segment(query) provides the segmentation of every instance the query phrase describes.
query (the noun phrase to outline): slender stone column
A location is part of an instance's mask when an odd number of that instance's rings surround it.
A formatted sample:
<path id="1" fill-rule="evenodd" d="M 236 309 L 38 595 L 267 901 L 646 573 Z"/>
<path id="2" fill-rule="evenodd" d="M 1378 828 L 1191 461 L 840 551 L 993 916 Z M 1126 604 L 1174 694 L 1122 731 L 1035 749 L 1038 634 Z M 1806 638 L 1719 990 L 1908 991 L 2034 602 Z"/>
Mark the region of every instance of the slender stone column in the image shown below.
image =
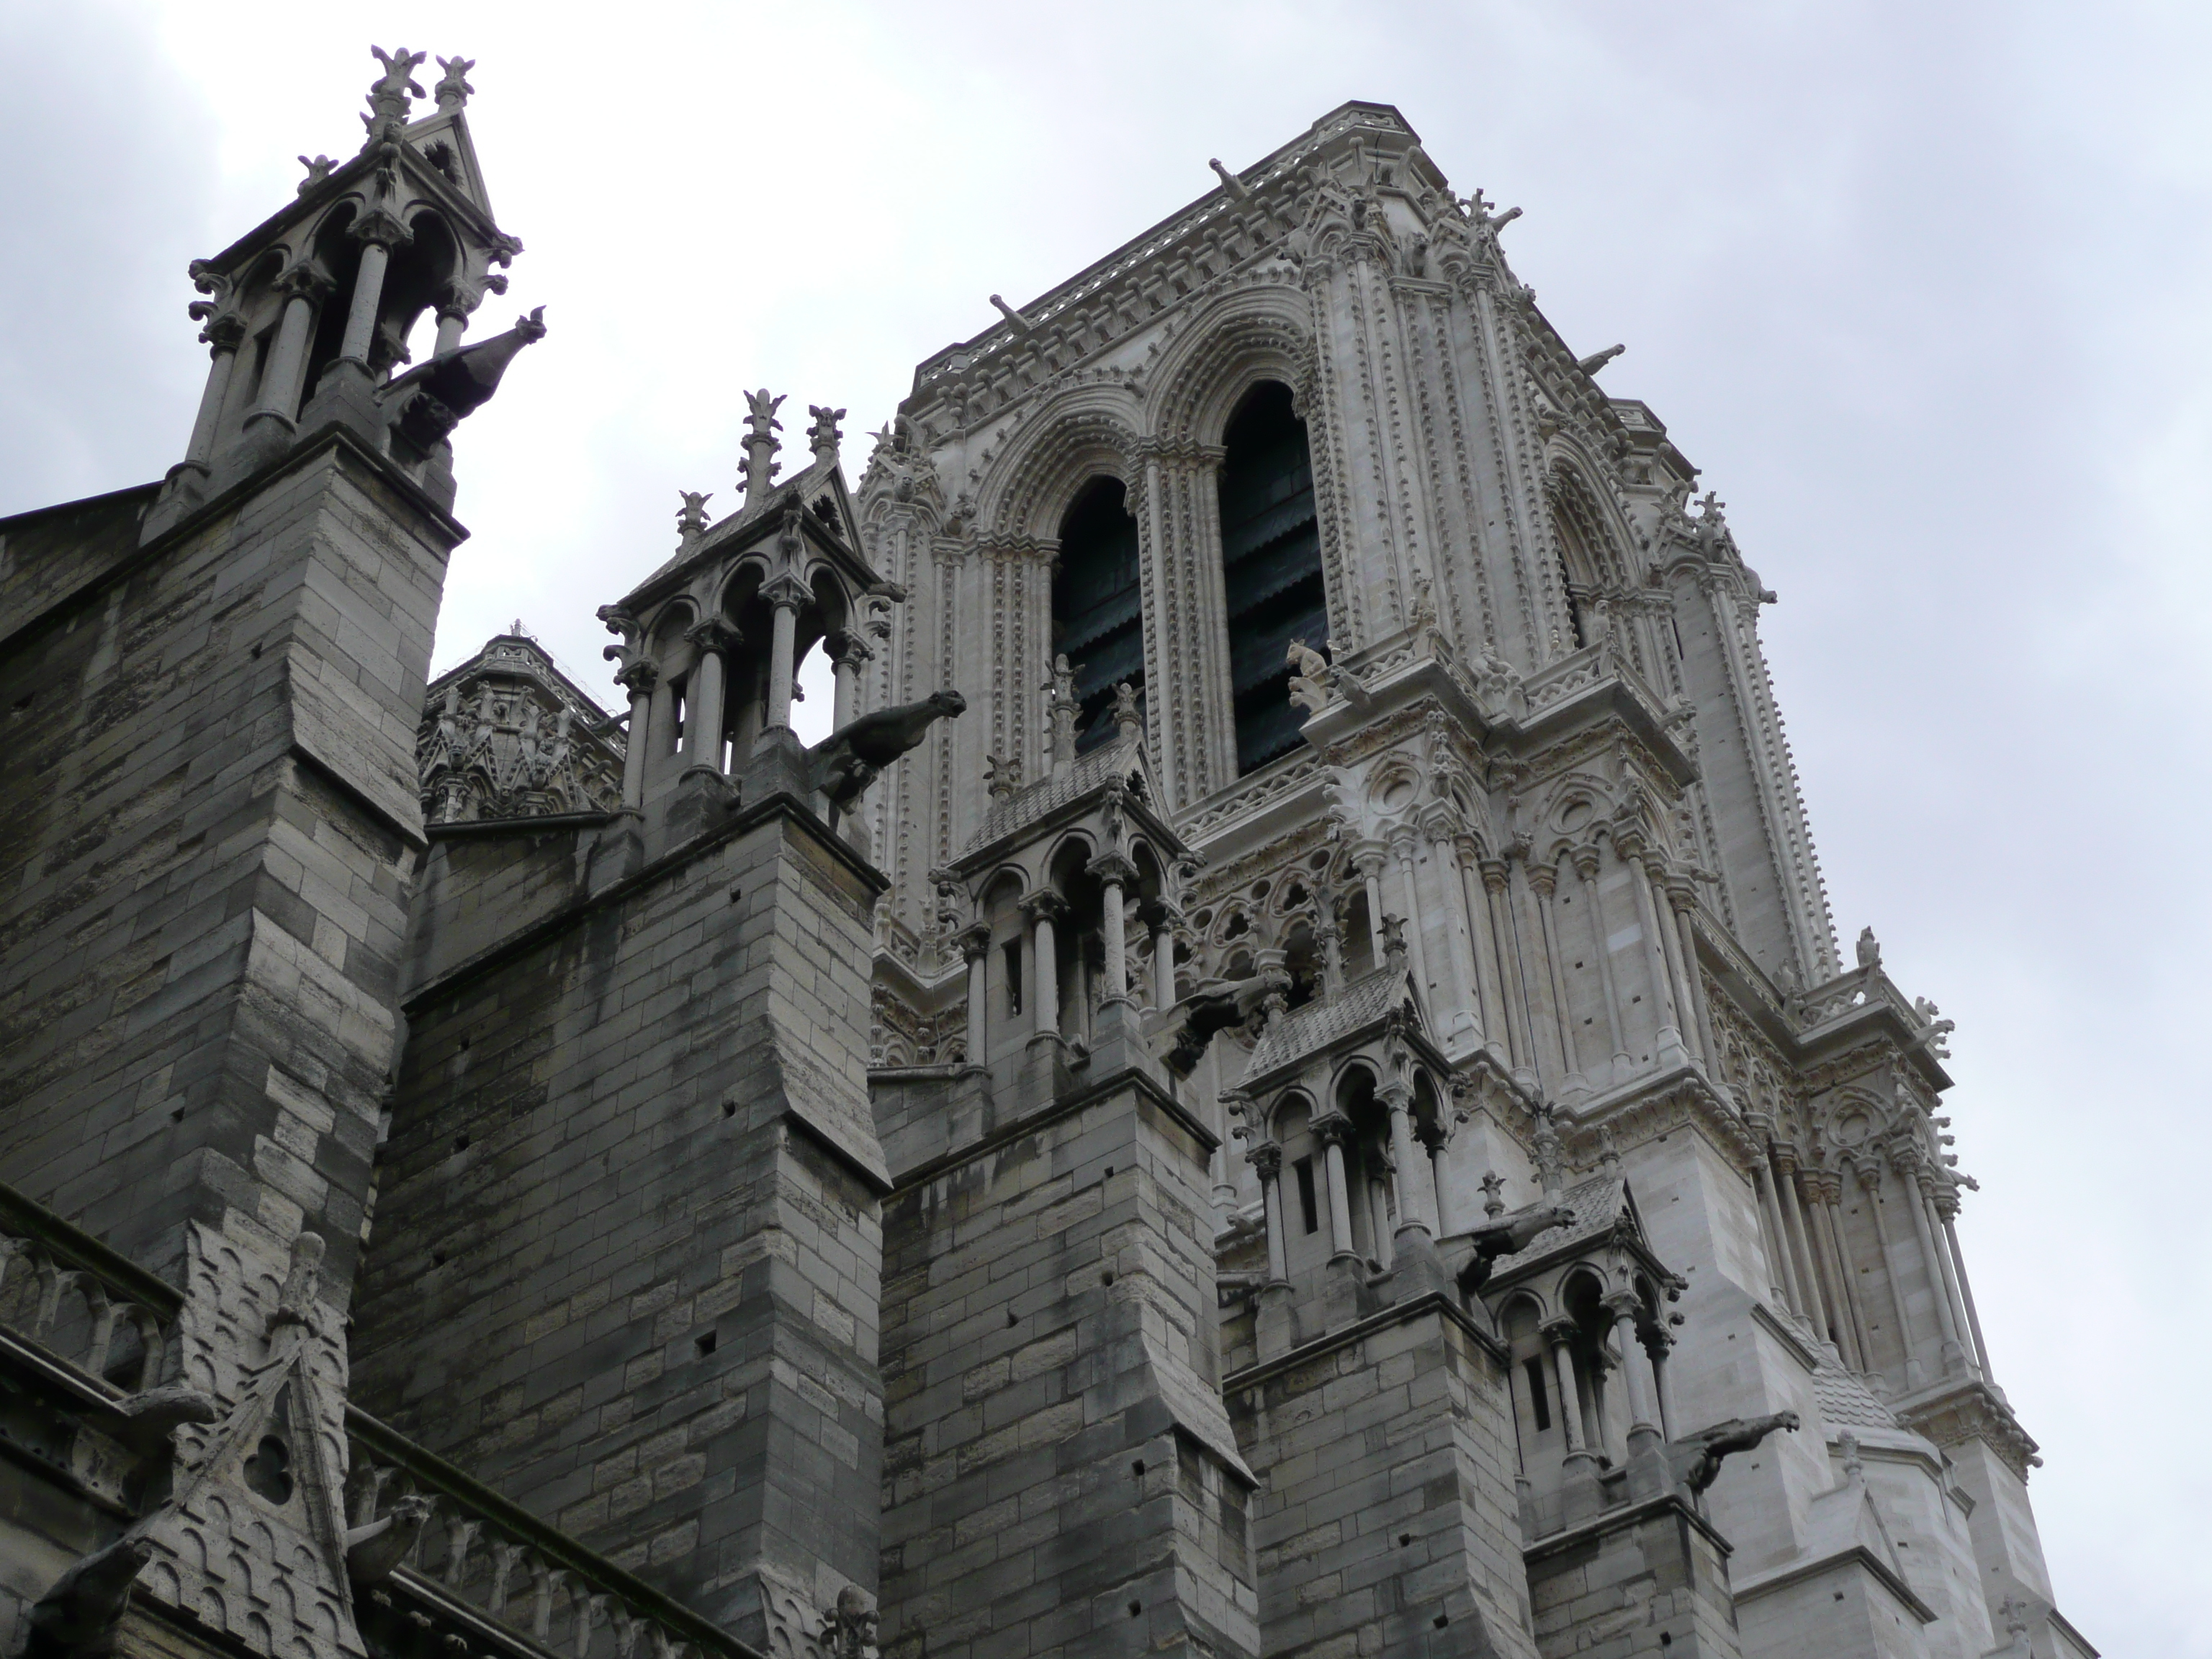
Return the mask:
<path id="1" fill-rule="evenodd" d="M 1601 854 L 1594 844 L 1576 850 L 1571 856 L 1587 907 L 1586 918 L 1601 982 L 1602 998 L 1612 1047 L 1612 1080 L 1619 1083 L 1632 1074 L 1635 1060 L 1626 1051 L 1598 879 Z"/>
<path id="2" fill-rule="evenodd" d="M 1356 1258 L 1351 1229 L 1350 1199 L 1344 1152 L 1352 1133 L 1351 1121 L 1340 1112 L 1329 1112 L 1312 1119 L 1309 1129 L 1323 1144 L 1326 1187 L 1329 1206 L 1332 1259 Z"/>
<path id="3" fill-rule="evenodd" d="M 833 665 L 834 690 L 832 731 L 842 730 L 857 717 L 861 665 L 874 655 L 860 630 L 846 629 L 834 631 L 825 637 L 824 647 Z"/>
<path id="4" fill-rule="evenodd" d="M 1954 1222 L 1957 1207 L 1955 1194 L 1939 1194 L 1936 1200 L 1951 1260 L 1984 1380 L 1995 1382 L 1986 1343 L 1982 1333 L 1962 1254 L 1956 1239 Z"/>
<path id="5" fill-rule="evenodd" d="M 1154 1007 L 1164 1013 L 1176 1003 L 1176 983 L 1174 927 L 1177 916 L 1175 908 L 1164 901 L 1155 900 L 1147 906 L 1144 915 L 1152 931 L 1151 963 Z"/>
<path id="6" fill-rule="evenodd" d="M 434 358 L 445 358 L 458 351 L 471 313 L 482 299 L 482 292 L 458 279 L 447 284 L 441 297 L 437 312 L 438 321 L 433 354 Z"/>
<path id="7" fill-rule="evenodd" d="M 1933 1184 L 1925 1170 L 1899 1164 L 1898 1171 L 1915 1228 L 1916 1238 L 1936 1305 L 1942 1339 L 1942 1364 L 1947 1375 L 1966 1369 L 1966 1355 L 1953 1308 L 1952 1291 L 1939 1260 L 1928 1212 L 1929 1199 Z"/>
<path id="8" fill-rule="evenodd" d="M 1870 1328 L 1860 1295 L 1858 1279 L 1842 1208 L 1843 1177 L 1838 1171 L 1822 1171 L 1820 1179 L 1820 1199 L 1833 1244 L 1833 1253 L 1842 1285 L 1844 1304 L 1840 1316 L 1849 1334 L 1846 1358 L 1855 1352 L 1854 1367 L 1863 1374 L 1872 1370 L 1872 1346 L 1869 1333 Z"/>
<path id="9" fill-rule="evenodd" d="M 1850 1281 L 1850 1265 L 1838 1230 L 1836 1206 L 1831 1202 L 1828 1184 L 1832 1176 L 1829 1171 L 1808 1172 L 1804 1179 L 1811 1189 L 1810 1211 L 1815 1239 L 1829 1286 L 1835 1340 L 1841 1358 L 1853 1370 L 1863 1372 L 1866 1368 L 1852 1313 L 1856 1291 Z"/>
<path id="10" fill-rule="evenodd" d="M 1480 870 L 1489 905 L 1496 971 L 1503 1000 L 1512 1066 L 1534 1069 L 1539 1063 L 1539 1052 L 1522 979 L 1522 963 L 1517 945 L 1518 932 L 1514 921 L 1510 864 L 1503 858 L 1482 860 Z"/>
<path id="11" fill-rule="evenodd" d="M 1267 1218 L 1267 1283 L 1280 1285 L 1291 1277 L 1290 1251 L 1285 1248 L 1287 1237 L 1283 1231 L 1283 1149 L 1273 1140 L 1264 1140 L 1244 1155 L 1246 1162 L 1260 1172 L 1260 1211 Z"/>
<path id="12" fill-rule="evenodd" d="M 1325 994 L 1332 998 L 1342 990 L 1345 981 L 1342 951 L 1342 930 L 1334 913 L 1333 905 L 1326 902 L 1316 908 L 1316 934 L 1322 946 Z"/>
<path id="13" fill-rule="evenodd" d="M 1972 1334 L 1966 1316 L 1947 1234 L 1936 1206 L 1936 1189 L 1931 1177 L 1922 1188 L 1929 1246 L 1934 1252 L 1942 1281 L 1944 1297 L 1951 1310 L 1950 1328 L 1961 1344 L 1963 1364 L 1977 1376 L 1984 1373 L 1977 1340 L 1971 1348 L 1966 1346 Z"/>
<path id="14" fill-rule="evenodd" d="M 236 366 L 238 349 L 244 337 L 244 321 L 233 313 L 210 319 L 201 337 L 210 344 L 211 366 L 185 458 L 186 462 L 204 471 L 212 453 L 216 429 L 229 392 Z"/>
<path id="15" fill-rule="evenodd" d="M 1416 880 L 1414 865 L 1414 835 L 1411 828 L 1401 826 L 1393 833 L 1390 844 L 1396 859 L 1400 877 L 1402 906 L 1398 914 L 1405 919 L 1417 984 L 1420 987 L 1425 1002 L 1435 996 L 1425 955 L 1424 915 Z"/>
<path id="16" fill-rule="evenodd" d="M 1654 1000 L 1655 1059 L 1662 1066 L 1682 1064 L 1689 1058 L 1683 1034 L 1686 1022 L 1672 973 L 1662 931 L 1657 921 L 1661 907 L 1654 902 L 1652 865 L 1633 848 L 1620 852 L 1644 945 L 1647 974 Z"/>
<path id="17" fill-rule="evenodd" d="M 1788 1237 L 1804 1300 L 1802 1310 L 1822 1340 L 1826 1339 L 1829 1322 L 1802 1212 L 1795 1176 L 1796 1163 L 1795 1149 L 1778 1142 L 1772 1148 L 1774 1177 Z"/>
<path id="18" fill-rule="evenodd" d="M 1694 885 L 1686 875 L 1669 876 L 1664 891 L 1678 933 L 1678 947 L 1685 986 L 1689 994 L 1705 1063 L 1717 1077 L 1720 1054 L 1698 966 L 1693 917 L 1696 896 Z"/>
<path id="19" fill-rule="evenodd" d="M 1570 1460 L 1589 1455 L 1583 1443 L 1579 1392 L 1577 1387 L 1571 1345 L 1577 1328 L 1572 1320 L 1559 1317 L 1542 1326 L 1541 1333 L 1550 1346 L 1559 1402 L 1559 1416 L 1562 1428 L 1566 1455 Z"/>
<path id="20" fill-rule="evenodd" d="M 1880 1244 L 1885 1278 L 1905 1363 L 1905 1385 L 1909 1391 L 1922 1387 L 1925 1380 L 1924 1366 L 1917 1353 L 1893 1255 L 1886 1211 L 1881 1199 L 1881 1171 L 1879 1159 L 1870 1158 L 1856 1169 L 1856 1177 L 1872 1212 Z"/>
<path id="21" fill-rule="evenodd" d="M 1572 1082 L 1583 1078 L 1576 1040 L 1572 1006 L 1558 946 L 1553 905 L 1558 870 L 1553 866 L 1530 864 L 1527 872 L 1539 913 L 1540 943 L 1553 989 L 1563 1073 Z"/>
<path id="22" fill-rule="evenodd" d="M 1126 943 L 1125 889 L 1137 879 L 1135 869 L 1126 858 L 1109 853 L 1091 860 L 1087 870 L 1101 882 L 1103 891 L 1102 928 L 1104 962 L 1103 998 L 1118 1000 L 1128 996 Z"/>
<path id="23" fill-rule="evenodd" d="M 1633 1362 L 1642 1351 L 1635 1327 L 1639 1307 L 1632 1292 L 1616 1292 L 1606 1298 L 1604 1304 L 1613 1317 L 1615 1340 L 1620 1350 L 1620 1369 L 1625 1382 L 1632 1434 L 1641 1430 L 1656 1432 L 1659 1430 L 1650 1388 L 1644 1376 Z"/>
<path id="24" fill-rule="evenodd" d="M 712 617 L 696 625 L 686 635 L 696 650 L 696 665 L 690 684 L 684 745 L 686 767 L 702 766 L 719 773 L 723 771 L 723 731 L 725 721 L 726 653 L 739 643 L 737 631 Z"/>
<path id="25" fill-rule="evenodd" d="M 1654 1332 L 1646 1346 L 1646 1351 L 1652 1370 L 1662 1436 L 1671 1440 L 1677 1431 L 1680 1419 L 1674 1401 L 1668 1366 L 1668 1356 L 1674 1344 L 1674 1338 L 1662 1328 Z"/>
<path id="26" fill-rule="evenodd" d="M 1399 1230 L 1413 1227 L 1425 1232 L 1432 1242 L 1437 1231 L 1437 1200 L 1432 1180 L 1425 1179 L 1433 1169 L 1423 1148 L 1418 1145 L 1413 1131 L 1411 1110 L 1413 1096 L 1410 1085 L 1399 1082 L 1387 1085 L 1380 1093 L 1389 1113 L 1395 1175 Z"/>
<path id="27" fill-rule="evenodd" d="M 1520 1063 L 1516 1054 L 1518 1039 L 1500 989 L 1495 932 L 1495 905 L 1478 846 L 1471 837 L 1461 837 L 1456 848 L 1463 902 L 1467 905 L 1482 1027 L 1489 1047 L 1510 1066 Z"/>
<path id="28" fill-rule="evenodd" d="M 354 232 L 364 241 L 338 357 L 358 363 L 367 368 L 391 248 L 412 240 L 411 234 L 388 215 L 371 214 Z"/>
<path id="29" fill-rule="evenodd" d="M 1384 912 L 1380 878 L 1385 862 L 1385 849 L 1379 842 L 1364 842 L 1353 848 L 1352 859 L 1362 878 L 1368 902 L 1368 917 L 1370 931 L 1370 963 L 1379 969 L 1385 960 L 1382 922 Z"/>
<path id="30" fill-rule="evenodd" d="M 1753 1164 L 1753 1183 L 1765 1233 L 1771 1273 L 1779 1277 L 1781 1283 L 1769 1286 L 1777 1300 L 1781 1301 L 1786 1310 L 1803 1316 L 1803 1304 L 1786 1244 L 1766 1163 L 1763 1160 Z"/>
<path id="31" fill-rule="evenodd" d="M 965 930 L 960 937 L 967 977 L 966 1036 L 968 1066 L 979 1067 L 987 1065 L 988 1058 L 988 966 L 991 941 L 989 927 L 980 923 Z"/>
<path id="32" fill-rule="evenodd" d="M 811 596 L 799 578 L 787 572 L 763 586 L 761 596 L 773 607 L 773 631 L 765 726 L 767 729 L 788 728 L 794 680 L 796 632 L 799 612 Z"/>
<path id="33" fill-rule="evenodd" d="M 647 789 L 657 793 L 669 774 L 679 737 L 675 684 L 664 675 L 655 683 L 647 726 L 651 746 L 647 751 L 645 783 Z"/>
<path id="34" fill-rule="evenodd" d="M 622 807 L 635 813 L 641 808 L 649 744 L 652 740 L 651 712 L 659 680 L 659 670 L 651 661 L 641 659 L 629 664 L 615 677 L 629 692 L 630 718 L 627 732 L 622 791 Z"/>
<path id="35" fill-rule="evenodd" d="M 1455 828 L 1443 813 L 1431 817 L 1423 827 L 1442 888 L 1454 1002 L 1453 1018 L 1443 1023 L 1468 1033 L 1479 1046 L 1485 1041 L 1486 1028 L 1480 1005 L 1480 990 L 1473 954 L 1466 882 L 1457 858 Z"/>
<path id="36" fill-rule="evenodd" d="M 316 306 L 331 287 L 330 280 L 311 266 L 302 264 L 292 266 L 277 278 L 276 288 L 289 295 L 262 374 L 258 400 L 248 421 L 270 417 L 289 427 L 297 416 L 307 343 Z"/>
<path id="37" fill-rule="evenodd" d="M 1023 908 L 1032 922 L 1032 1029 L 1036 1035 L 1059 1035 L 1059 994 L 1054 921 L 1066 907 L 1059 894 L 1047 890 L 1033 894 L 1023 901 Z"/>

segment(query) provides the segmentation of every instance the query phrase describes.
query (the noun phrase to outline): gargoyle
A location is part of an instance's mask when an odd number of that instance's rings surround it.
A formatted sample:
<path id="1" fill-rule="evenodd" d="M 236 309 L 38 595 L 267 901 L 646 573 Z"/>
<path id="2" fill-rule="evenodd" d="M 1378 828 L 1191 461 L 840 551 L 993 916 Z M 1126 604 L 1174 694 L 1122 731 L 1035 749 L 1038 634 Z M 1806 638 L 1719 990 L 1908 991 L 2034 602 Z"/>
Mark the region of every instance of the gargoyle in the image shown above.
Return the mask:
<path id="1" fill-rule="evenodd" d="M 113 1629 L 126 1606 L 131 1584 L 153 1554 L 153 1546 L 145 1537 L 128 1535 L 73 1564 L 29 1611 L 21 1651 L 24 1659 L 59 1659 L 97 1647 Z"/>
<path id="2" fill-rule="evenodd" d="M 1176 1006 L 1172 1017 L 1171 1038 L 1164 1064 L 1179 1077 L 1188 1077 L 1216 1032 L 1246 1024 L 1272 994 L 1288 991 L 1291 981 L 1287 972 L 1278 967 L 1241 980 L 1218 978 L 1202 981 Z"/>
<path id="3" fill-rule="evenodd" d="M 430 1499 L 410 1494 L 398 1498 L 386 1516 L 347 1531 L 345 1542 L 348 1576 L 356 1585 L 373 1586 L 383 1583 L 414 1547 L 433 1510 Z"/>
<path id="4" fill-rule="evenodd" d="M 1733 1453 L 1753 1449 L 1778 1428 L 1794 1432 L 1800 1427 L 1800 1419 L 1795 1412 L 1784 1411 L 1751 1419 L 1731 1419 L 1669 1443 L 1667 1449 L 1670 1473 L 1692 1495 L 1703 1493 L 1717 1479 L 1724 1459 Z"/>
<path id="5" fill-rule="evenodd" d="M 1487 1281 L 1495 1261 L 1526 1249 L 1541 1233 L 1572 1224 L 1577 1218 L 1575 1212 L 1565 1205 L 1539 1205 L 1485 1223 L 1467 1234 L 1475 1253 L 1459 1271 L 1458 1282 L 1462 1292 L 1474 1293 Z"/>
<path id="6" fill-rule="evenodd" d="M 937 720 L 957 716 L 966 709 L 965 698 L 955 690 L 936 691 L 923 700 L 861 715 L 809 751 L 812 786 L 840 810 L 848 808 L 886 767 L 922 742 L 928 727 Z"/>
<path id="7" fill-rule="evenodd" d="M 447 356 L 435 357 L 392 380 L 380 393 L 381 406 L 392 413 L 396 427 L 417 448 L 427 453 L 463 418 L 491 399 L 513 358 L 526 346 L 545 337 L 541 306 L 519 319 L 511 330 Z"/>
<path id="8" fill-rule="evenodd" d="M 216 1402 L 201 1391 L 178 1383 L 149 1390 L 116 1402 L 115 1410 L 125 1420 L 122 1437 L 146 1450 L 166 1447 L 176 1429 L 187 1424 L 204 1425 L 216 1421 L 220 1413 Z"/>

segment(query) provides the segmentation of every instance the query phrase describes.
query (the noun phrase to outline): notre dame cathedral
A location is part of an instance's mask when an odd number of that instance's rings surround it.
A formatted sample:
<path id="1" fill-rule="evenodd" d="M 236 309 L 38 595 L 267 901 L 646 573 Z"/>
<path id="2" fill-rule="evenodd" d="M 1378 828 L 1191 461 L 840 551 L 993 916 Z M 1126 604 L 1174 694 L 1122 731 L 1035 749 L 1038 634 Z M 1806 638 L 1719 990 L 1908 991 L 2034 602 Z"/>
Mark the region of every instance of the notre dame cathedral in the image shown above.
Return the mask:
<path id="1" fill-rule="evenodd" d="M 1891 981 L 1871 931 L 1840 951 L 1757 630 L 1763 586 L 1667 427 L 1554 332 L 1500 252 L 1509 213 L 1457 195 L 1394 108 L 1351 102 L 978 336 L 931 356 L 852 481 L 836 410 L 751 393 L 740 499 L 719 519 L 687 495 L 672 550 L 643 526 L 628 590 L 601 607 L 624 705 L 608 710 L 518 629 L 430 684 L 461 422 L 544 367 L 543 319 L 469 332 L 522 245 L 495 222 L 470 134 L 468 61 L 378 52 L 364 145 L 190 273 L 210 374 L 179 461 L 158 482 L 0 520 L 0 1644 L 21 1659 L 1121 1659 L 2094 1656 L 2054 1604 L 2027 1488 L 2036 1451 L 1994 1375 L 1953 1223 L 1970 1181 L 1947 1148 L 1945 1020 Z M 791 723 L 798 672 L 818 651 L 834 669 L 832 733 L 809 747 Z"/>

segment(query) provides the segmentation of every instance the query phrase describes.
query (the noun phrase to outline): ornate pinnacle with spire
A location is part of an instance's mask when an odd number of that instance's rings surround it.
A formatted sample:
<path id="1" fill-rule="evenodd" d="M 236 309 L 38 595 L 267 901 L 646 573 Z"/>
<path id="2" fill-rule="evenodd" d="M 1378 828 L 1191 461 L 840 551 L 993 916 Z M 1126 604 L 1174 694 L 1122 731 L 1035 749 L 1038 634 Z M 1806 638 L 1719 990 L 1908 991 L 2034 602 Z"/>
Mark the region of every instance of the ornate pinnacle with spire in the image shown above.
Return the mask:
<path id="1" fill-rule="evenodd" d="M 383 65 L 385 72 L 372 86 L 368 95 L 370 112 L 363 117 L 369 145 L 396 137 L 409 119 L 412 99 L 424 95 L 422 88 L 413 79 L 413 71 L 428 58 L 428 52 L 413 52 L 404 47 L 391 54 L 372 45 L 371 54 Z"/>
<path id="2" fill-rule="evenodd" d="M 436 60 L 444 74 L 433 90 L 436 106 L 441 114 L 458 112 L 465 106 L 474 88 L 465 78 L 467 71 L 474 67 L 477 61 L 457 55 L 452 58 L 441 58 Z"/>
<path id="3" fill-rule="evenodd" d="M 749 507 L 765 496 L 771 488 L 780 441 L 776 435 L 782 428 L 774 415 L 786 398 L 763 389 L 746 393 L 748 432 L 741 471 L 745 493 L 745 505 Z"/>
<path id="4" fill-rule="evenodd" d="M 808 433 L 810 447 L 813 454 L 819 459 L 836 455 L 839 450 L 841 437 L 839 424 L 848 413 L 843 408 L 832 409 L 823 406 L 810 406 L 809 410 L 811 420 Z"/>

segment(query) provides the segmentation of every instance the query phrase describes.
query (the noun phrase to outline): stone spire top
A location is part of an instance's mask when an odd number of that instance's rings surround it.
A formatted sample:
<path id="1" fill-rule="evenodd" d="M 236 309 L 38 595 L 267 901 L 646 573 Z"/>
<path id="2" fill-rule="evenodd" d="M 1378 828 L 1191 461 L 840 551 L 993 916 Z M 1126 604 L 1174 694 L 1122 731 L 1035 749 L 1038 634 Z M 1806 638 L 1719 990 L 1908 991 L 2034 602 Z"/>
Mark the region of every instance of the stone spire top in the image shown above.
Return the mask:
<path id="1" fill-rule="evenodd" d="M 786 397 L 763 389 L 745 393 L 748 408 L 745 452 L 741 465 L 747 507 L 765 497 L 772 487 L 780 441 L 776 435 L 782 428 L 775 414 Z"/>
<path id="2" fill-rule="evenodd" d="M 413 71 L 428 59 L 428 53 L 410 52 L 404 46 L 391 53 L 372 45 L 371 53 L 384 67 L 384 73 L 373 83 L 368 95 L 369 112 L 362 117 L 368 133 L 365 147 L 396 138 L 410 119 L 412 99 L 425 95 L 422 88 L 413 79 Z"/>
<path id="3" fill-rule="evenodd" d="M 465 107 L 474 89 L 465 77 L 467 71 L 475 66 L 476 60 L 457 55 L 451 58 L 441 58 L 436 60 L 444 74 L 434 87 L 434 94 L 438 112 L 441 114 L 457 113 Z"/>

